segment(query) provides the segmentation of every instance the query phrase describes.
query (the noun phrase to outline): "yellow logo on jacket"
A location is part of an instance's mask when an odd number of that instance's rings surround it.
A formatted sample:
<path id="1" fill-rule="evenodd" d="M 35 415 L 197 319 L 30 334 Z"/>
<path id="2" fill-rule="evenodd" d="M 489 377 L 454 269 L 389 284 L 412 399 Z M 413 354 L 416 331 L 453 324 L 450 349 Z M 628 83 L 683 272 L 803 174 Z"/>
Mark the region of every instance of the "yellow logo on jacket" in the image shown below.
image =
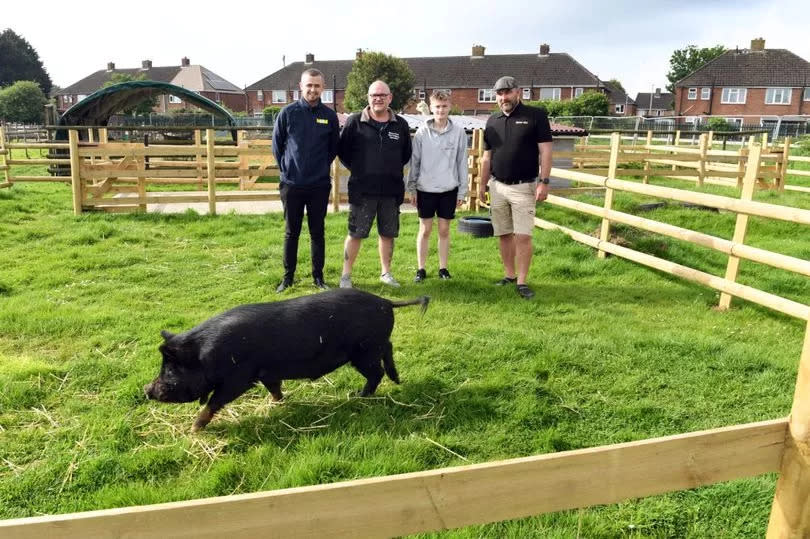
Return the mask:
<path id="1" fill-rule="evenodd" d="M 328 124 L 328 119 L 318 118 L 316 119 L 316 123 L 321 124 Z"/>

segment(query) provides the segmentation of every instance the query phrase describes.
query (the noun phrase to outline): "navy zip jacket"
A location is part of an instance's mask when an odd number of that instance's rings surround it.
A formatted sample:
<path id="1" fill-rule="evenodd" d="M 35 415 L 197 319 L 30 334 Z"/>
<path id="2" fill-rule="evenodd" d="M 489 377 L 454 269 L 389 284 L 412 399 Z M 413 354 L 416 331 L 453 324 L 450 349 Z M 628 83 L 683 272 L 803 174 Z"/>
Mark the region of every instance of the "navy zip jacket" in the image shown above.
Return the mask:
<path id="1" fill-rule="evenodd" d="M 341 134 L 338 154 L 341 161 L 351 172 L 348 184 L 349 203 L 355 203 L 359 195 L 382 196 L 394 196 L 400 205 L 404 199 L 404 183 L 403 168 L 411 158 L 412 148 L 409 128 L 406 120 L 396 115 L 389 108 L 389 120 L 379 129 L 369 122 L 369 107 L 359 113 L 352 114 L 348 119 Z"/>
<path id="2" fill-rule="evenodd" d="M 272 141 L 272 149 L 280 170 L 281 182 L 297 187 L 308 188 L 321 187 L 330 183 L 330 166 L 337 154 L 339 135 L 339 125 L 336 113 L 319 101 L 315 107 L 310 107 L 306 100 L 302 98 L 296 102 L 284 107 L 275 119 Z"/>

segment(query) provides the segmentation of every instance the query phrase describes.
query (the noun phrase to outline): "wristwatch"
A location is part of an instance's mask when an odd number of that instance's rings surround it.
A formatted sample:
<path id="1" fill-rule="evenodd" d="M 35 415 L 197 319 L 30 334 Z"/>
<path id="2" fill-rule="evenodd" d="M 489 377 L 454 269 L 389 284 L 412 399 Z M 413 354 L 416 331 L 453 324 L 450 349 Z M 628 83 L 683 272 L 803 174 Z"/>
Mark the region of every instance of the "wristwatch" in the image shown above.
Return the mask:
<path id="1" fill-rule="evenodd" d="M 543 178 L 539 180 L 539 183 L 545 184 L 549 184 L 550 182 L 550 178 Z"/>

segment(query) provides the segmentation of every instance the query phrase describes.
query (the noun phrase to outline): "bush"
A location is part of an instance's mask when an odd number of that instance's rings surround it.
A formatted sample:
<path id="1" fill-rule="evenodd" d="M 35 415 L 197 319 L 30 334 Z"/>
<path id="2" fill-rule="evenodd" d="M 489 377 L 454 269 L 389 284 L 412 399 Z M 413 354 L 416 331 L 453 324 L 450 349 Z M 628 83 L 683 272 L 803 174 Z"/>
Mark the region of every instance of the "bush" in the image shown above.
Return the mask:
<path id="1" fill-rule="evenodd" d="M 10 122 L 36 124 L 43 123 L 44 109 L 47 99 L 37 83 L 33 81 L 17 81 L 12 85 L 0 90 L 0 118 Z"/>
<path id="2" fill-rule="evenodd" d="M 708 130 L 721 132 L 724 131 L 731 131 L 735 130 L 724 118 L 716 117 L 712 117 L 707 121 L 705 125 Z"/>
<path id="3" fill-rule="evenodd" d="M 549 100 L 537 101 L 528 101 L 527 104 L 533 106 L 544 109 L 548 113 L 549 117 L 572 116 L 604 116 L 608 114 L 609 106 L 609 101 L 606 95 L 592 91 L 583 93 L 583 94 L 573 99 L 564 101 Z"/>
<path id="4" fill-rule="evenodd" d="M 266 106 L 263 110 L 263 115 L 266 122 L 272 122 L 275 118 L 281 111 L 283 107 L 277 106 Z"/>

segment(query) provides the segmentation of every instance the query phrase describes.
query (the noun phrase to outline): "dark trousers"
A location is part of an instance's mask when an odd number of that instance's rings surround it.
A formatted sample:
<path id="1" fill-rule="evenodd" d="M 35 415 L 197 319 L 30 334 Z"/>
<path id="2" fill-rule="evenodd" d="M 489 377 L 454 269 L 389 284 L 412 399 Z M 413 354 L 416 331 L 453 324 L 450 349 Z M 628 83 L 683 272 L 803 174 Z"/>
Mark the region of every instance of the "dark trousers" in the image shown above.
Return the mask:
<path id="1" fill-rule="evenodd" d="M 328 184 L 314 188 L 301 188 L 282 183 L 280 187 L 280 194 L 284 209 L 285 227 L 285 236 L 283 256 L 283 262 L 285 273 L 285 278 L 293 279 L 297 265 L 298 243 L 304 214 L 306 209 L 307 220 L 311 241 L 312 278 L 322 278 L 325 256 L 324 222 L 327 211 L 331 186 Z"/>

